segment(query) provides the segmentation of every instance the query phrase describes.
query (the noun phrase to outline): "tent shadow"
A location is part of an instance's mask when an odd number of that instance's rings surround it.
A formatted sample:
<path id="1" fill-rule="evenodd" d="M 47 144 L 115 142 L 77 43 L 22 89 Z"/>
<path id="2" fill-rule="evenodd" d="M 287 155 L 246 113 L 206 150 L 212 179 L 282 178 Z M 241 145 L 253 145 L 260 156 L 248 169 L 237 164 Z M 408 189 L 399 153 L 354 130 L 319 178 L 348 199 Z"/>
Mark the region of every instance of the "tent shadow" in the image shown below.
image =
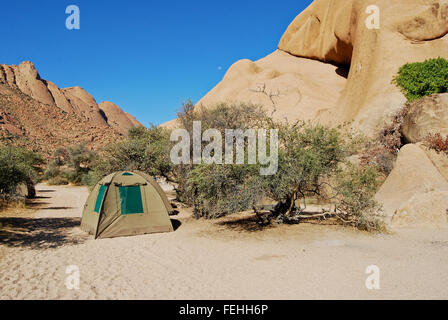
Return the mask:
<path id="1" fill-rule="evenodd" d="M 42 218 L 38 219 L 34 218 L 11 218 L 0 218 L 0 245 L 4 245 L 12 247 L 26 247 L 34 249 L 41 249 L 56 248 L 65 245 L 74 245 L 82 243 L 88 238 L 86 236 L 74 235 L 70 232 L 74 228 L 79 227 L 80 223 L 80 218 Z"/>
<path id="2" fill-rule="evenodd" d="M 174 232 L 175 231 L 180 227 L 182 223 L 179 220 L 175 219 L 170 219 L 173 227 Z"/>

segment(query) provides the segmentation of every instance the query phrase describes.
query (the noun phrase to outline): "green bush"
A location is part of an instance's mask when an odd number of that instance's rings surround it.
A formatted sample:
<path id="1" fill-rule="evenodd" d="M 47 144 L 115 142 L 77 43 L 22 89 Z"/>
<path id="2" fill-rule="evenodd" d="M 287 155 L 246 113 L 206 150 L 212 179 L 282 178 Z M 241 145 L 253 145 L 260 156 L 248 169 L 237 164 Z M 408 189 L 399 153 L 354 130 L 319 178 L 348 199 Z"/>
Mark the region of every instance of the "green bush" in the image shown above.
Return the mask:
<path id="1" fill-rule="evenodd" d="M 23 182 L 28 185 L 36 183 L 39 179 L 41 171 L 41 167 L 44 163 L 44 161 L 39 154 L 18 147 L 4 146 L 0 148 L 0 196 L 7 198 L 14 194 L 18 185 Z"/>
<path id="2" fill-rule="evenodd" d="M 332 214 L 345 224 L 353 225 L 361 229 L 376 230 L 381 228 L 381 219 L 371 219 L 371 213 L 377 208 L 373 196 L 378 186 L 377 174 L 375 168 L 370 168 L 346 166 L 346 170 L 341 169 L 346 157 L 353 150 L 339 130 L 309 123 L 298 123 L 293 126 L 271 122 L 262 109 L 255 106 L 241 105 L 234 106 L 220 105 L 213 108 L 194 110 L 191 105 L 186 105 L 186 110 L 181 116 L 181 123 L 191 134 L 192 122 L 201 120 L 202 130 L 213 128 L 223 131 L 227 128 L 244 130 L 250 128 L 278 129 L 279 139 L 278 172 L 271 176 L 261 176 L 259 172 L 260 165 L 251 165 L 205 164 L 182 167 L 185 178 L 183 193 L 184 198 L 191 200 L 195 217 L 215 218 L 253 208 L 264 197 L 279 202 L 273 213 L 277 222 L 300 222 L 301 208 L 296 207 L 298 200 L 313 196 L 327 198 L 334 197 L 335 190 L 340 195 L 332 200 L 337 203 L 337 215 Z"/>
<path id="3" fill-rule="evenodd" d="M 187 192 L 193 195 L 194 217 L 217 218 L 227 214 L 244 211 L 253 207 L 261 198 L 263 190 L 259 177 L 259 168 L 255 165 L 224 165 L 212 164 L 210 165 L 202 164 L 194 167 L 188 174 L 187 187 Z"/>
<path id="4" fill-rule="evenodd" d="M 282 202 L 281 210 L 281 214 L 290 214 L 297 209 L 295 206 L 296 200 L 305 198 L 309 194 L 318 195 L 324 192 L 323 189 L 326 185 L 325 181 L 337 171 L 339 165 L 347 153 L 346 146 L 338 130 L 333 128 L 329 128 L 319 125 L 314 125 L 310 123 L 303 123 L 292 126 L 286 125 L 279 125 L 279 165 L 277 174 L 267 178 L 268 192 L 269 197 Z"/>
<path id="5" fill-rule="evenodd" d="M 176 191 L 178 200 L 182 201 L 190 205 L 197 205 L 199 210 L 195 210 L 196 216 L 213 217 L 220 216 L 223 214 L 237 212 L 232 209 L 223 209 L 222 205 L 215 206 L 214 203 L 219 201 L 211 199 L 219 193 L 221 198 L 225 197 L 224 190 L 229 190 L 227 187 L 238 184 L 238 180 L 234 181 L 232 179 L 239 177 L 240 172 L 237 166 L 224 165 L 214 166 L 201 165 L 196 171 L 195 169 L 197 165 L 190 164 L 186 165 L 178 165 L 172 167 L 173 179 L 176 183 Z M 200 121 L 202 133 L 211 128 L 219 130 L 224 138 L 226 129 L 239 129 L 243 130 L 254 128 L 268 128 L 272 127 L 272 121 L 267 115 L 263 108 L 257 105 L 241 103 L 239 104 L 229 104 L 223 103 L 210 107 L 200 106 L 195 108 L 191 102 L 183 103 L 182 109 L 178 113 L 178 120 L 181 128 L 186 129 L 190 136 L 192 142 L 193 130 L 193 121 Z M 219 189 L 218 193 L 213 195 L 209 193 L 210 201 L 203 201 L 205 196 L 199 195 L 200 200 L 195 200 L 198 195 L 193 193 L 198 188 L 202 190 L 195 179 L 195 174 L 202 174 L 206 171 L 213 175 L 213 172 L 206 168 L 216 168 L 216 174 L 223 174 L 228 180 L 228 186 Z M 251 200 L 246 205 L 226 203 L 232 208 L 239 207 L 247 209 L 250 206 Z M 206 207 L 207 203 L 211 203 L 210 211 Z M 194 145 L 190 144 L 190 155 Z M 228 200 L 220 200 L 219 203 L 223 203 Z M 204 141 L 202 147 L 208 144 Z M 223 150 L 225 149 L 223 139 Z M 241 202 L 241 199 L 235 200 Z"/>
<path id="6" fill-rule="evenodd" d="M 71 146 L 67 148 L 58 148 L 53 155 L 54 159 L 48 166 L 44 174 L 44 179 L 46 179 L 49 184 L 61 185 L 70 183 L 79 185 L 83 184 L 87 181 L 87 177 L 96 158 L 96 153 L 88 149 L 85 144 L 78 144 L 80 145 Z"/>
<path id="7" fill-rule="evenodd" d="M 402 66 L 399 70 L 397 75 L 393 81 L 396 85 L 400 87 L 406 98 L 410 101 L 435 93 L 443 93 L 448 91 L 448 61 L 445 59 L 440 57 L 435 59 L 430 59 L 423 62 L 409 63 Z"/>
<path id="8" fill-rule="evenodd" d="M 338 173 L 336 179 L 336 189 L 339 195 L 338 202 L 336 206 L 336 216 L 343 225 L 350 225 L 366 231 L 385 231 L 386 229 L 383 221 L 381 218 L 381 207 L 373 198 L 380 184 L 380 180 L 377 172 L 374 167 L 366 166 L 356 166 L 348 163 L 346 169 Z"/>
<path id="9" fill-rule="evenodd" d="M 95 184 L 102 177 L 115 171 L 128 170 L 139 170 L 155 176 L 162 176 L 171 181 L 173 173 L 173 166 L 170 157 L 170 151 L 172 143 L 170 141 L 170 132 L 166 129 L 152 125 L 150 128 L 141 127 L 130 130 L 126 139 L 106 146 L 92 164 L 92 172 L 84 177 L 84 181 L 91 185 Z"/>

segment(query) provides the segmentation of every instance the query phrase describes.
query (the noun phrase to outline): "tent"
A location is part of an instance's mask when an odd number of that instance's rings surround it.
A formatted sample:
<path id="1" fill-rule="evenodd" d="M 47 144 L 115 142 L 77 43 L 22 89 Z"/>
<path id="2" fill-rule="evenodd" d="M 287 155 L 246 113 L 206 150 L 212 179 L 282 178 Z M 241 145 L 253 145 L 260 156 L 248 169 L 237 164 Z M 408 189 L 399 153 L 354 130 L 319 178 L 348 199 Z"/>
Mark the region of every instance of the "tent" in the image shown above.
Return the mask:
<path id="1" fill-rule="evenodd" d="M 85 204 L 81 224 L 81 229 L 91 234 L 96 238 L 108 238 L 150 233 L 169 232 L 174 230 L 168 214 L 173 210 L 165 194 L 153 177 L 141 172 L 135 172 L 123 171 L 121 172 L 116 172 L 105 177 L 95 185 L 88 198 Z"/>

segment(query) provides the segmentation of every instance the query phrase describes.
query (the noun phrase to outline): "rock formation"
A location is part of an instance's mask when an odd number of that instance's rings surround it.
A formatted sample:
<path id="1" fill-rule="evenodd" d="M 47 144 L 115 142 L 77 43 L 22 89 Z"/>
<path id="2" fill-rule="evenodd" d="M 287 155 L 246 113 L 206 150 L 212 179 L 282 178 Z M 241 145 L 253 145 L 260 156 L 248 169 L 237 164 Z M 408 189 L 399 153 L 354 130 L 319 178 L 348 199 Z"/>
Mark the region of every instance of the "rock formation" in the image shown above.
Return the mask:
<path id="1" fill-rule="evenodd" d="M 400 151 L 394 167 L 392 171 L 376 195 L 376 200 L 382 204 L 386 219 L 389 224 L 396 227 L 400 226 L 433 225 L 447 224 L 448 194 L 448 182 L 437 168 L 435 167 L 422 148 L 415 144 L 407 144 Z M 440 201 L 444 196 L 446 200 Z"/>
<path id="2" fill-rule="evenodd" d="M 32 62 L 26 61 L 17 66 L 0 65 L 0 83 L 5 84 L 14 89 L 17 89 L 39 102 L 56 107 L 68 113 L 74 113 L 87 119 L 97 125 L 108 124 L 107 119 L 106 112 L 100 108 L 96 101 L 90 94 L 80 87 L 73 87 L 61 89 L 50 81 L 41 79 Z M 124 113 L 119 107 L 115 105 L 116 113 L 114 117 L 114 122 L 111 126 L 123 134 L 127 132 L 127 129 L 141 125 L 135 118 Z M 125 127 L 120 127 L 119 123 L 123 123 Z"/>
<path id="3" fill-rule="evenodd" d="M 33 64 L 27 61 L 17 66 L 0 65 L 0 139 L 14 140 L 15 144 L 23 146 L 33 150 L 43 152 L 45 156 L 49 156 L 56 147 L 86 142 L 93 148 L 98 148 L 107 143 L 116 140 L 127 133 L 128 129 L 142 125 L 135 118 L 124 112 L 117 106 L 109 102 L 100 104 L 104 109 L 103 111 L 93 97 L 81 87 L 75 87 L 60 89 L 50 81 L 41 79 Z"/>
<path id="4" fill-rule="evenodd" d="M 408 107 L 409 109 L 404 119 L 401 131 L 403 135 L 408 142 L 414 143 L 422 141 L 430 134 L 440 133 L 443 136 L 448 135 L 448 93 L 436 94 L 419 99 L 410 103 Z"/>
<path id="5" fill-rule="evenodd" d="M 137 126 L 141 126 L 141 124 L 134 118 L 131 119 L 130 115 L 122 111 L 118 106 L 113 103 L 108 101 L 100 102 L 99 108 L 104 112 L 107 122 L 110 126 L 118 131 L 123 134 L 126 134 L 128 130 Z"/>
<path id="6" fill-rule="evenodd" d="M 314 119 L 322 113 L 334 108 L 342 90 L 347 82 L 344 76 L 344 69 L 334 65 L 308 59 L 295 57 L 278 49 L 277 51 L 258 61 L 243 60 L 239 61 L 230 67 L 222 81 L 203 98 L 199 101 L 198 105 L 210 106 L 223 101 L 230 102 L 249 102 L 265 106 L 274 119 L 282 121 L 286 118 L 291 121 L 299 119 Z"/>
<path id="7" fill-rule="evenodd" d="M 261 103 L 271 110 L 273 104 L 269 95 L 276 104 L 275 119 L 282 119 L 286 116 L 290 121 L 298 119 L 316 119 L 335 126 L 345 122 L 352 122 L 354 127 L 369 135 L 374 135 L 404 104 L 405 98 L 396 86 L 391 83 L 399 68 L 405 63 L 423 61 L 429 58 L 442 57 L 448 58 L 448 0 L 379 0 L 374 2 L 363 0 L 315 0 L 309 7 L 297 16 L 289 26 L 279 42 L 278 51 L 256 62 L 245 60 L 236 62 L 229 70 L 221 82 L 202 99 L 198 103 L 205 106 L 225 101 L 233 102 L 237 101 Z M 372 22 L 372 17 L 378 12 L 378 18 Z M 265 93 L 260 93 L 260 86 L 265 88 Z"/>

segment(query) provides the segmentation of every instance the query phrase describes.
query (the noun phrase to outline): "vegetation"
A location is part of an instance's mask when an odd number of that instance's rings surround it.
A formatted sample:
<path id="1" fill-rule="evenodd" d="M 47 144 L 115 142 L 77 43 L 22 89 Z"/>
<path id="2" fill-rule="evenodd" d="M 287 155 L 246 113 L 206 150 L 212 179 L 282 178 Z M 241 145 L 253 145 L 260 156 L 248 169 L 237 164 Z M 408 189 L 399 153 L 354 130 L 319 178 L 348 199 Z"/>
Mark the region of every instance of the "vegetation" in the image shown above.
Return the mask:
<path id="1" fill-rule="evenodd" d="M 263 195 L 263 182 L 259 175 L 258 166 L 254 165 L 222 165 L 212 164 L 210 165 L 203 164 L 195 166 L 189 173 L 186 183 L 186 189 L 187 197 L 193 200 L 194 216 L 197 218 L 203 217 L 208 219 L 220 217 L 227 214 L 244 211 L 256 205 Z"/>
<path id="2" fill-rule="evenodd" d="M 379 206 L 372 198 L 379 181 L 376 168 L 357 167 L 349 164 L 344 166 L 346 157 L 350 151 L 351 144 L 346 141 L 339 130 L 309 123 L 298 123 L 293 125 L 273 123 L 259 107 L 246 105 L 236 106 L 221 105 L 212 109 L 196 111 L 189 107 L 187 111 L 179 116 L 187 129 L 193 120 L 200 119 L 203 125 L 203 129 L 213 127 L 220 129 L 225 128 L 235 128 L 241 125 L 243 129 L 255 126 L 259 128 L 279 130 L 279 148 L 278 171 L 274 176 L 259 176 L 259 165 L 228 165 L 204 164 L 192 166 L 187 171 L 185 194 L 184 198 L 191 199 L 196 217 L 214 218 L 231 213 L 255 208 L 262 198 L 269 198 L 279 202 L 270 215 L 278 222 L 295 223 L 308 216 L 302 215 L 304 207 L 299 205 L 306 197 L 317 196 L 335 202 L 337 210 L 333 213 L 325 212 L 318 217 L 329 217 L 333 216 L 346 225 L 350 225 L 367 230 L 381 229 L 382 227 L 377 215 L 380 210 Z M 188 121 L 181 118 L 188 116 Z"/>
<path id="3" fill-rule="evenodd" d="M 79 145 L 71 146 L 67 148 L 59 148 L 53 153 L 54 159 L 48 166 L 45 172 L 44 177 L 50 184 L 61 185 L 70 183 L 75 184 L 88 184 L 89 182 L 91 168 L 96 159 L 96 153 L 88 149 L 84 143 Z"/>
<path id="4" fill-rule="evenodd" d="M 344 143 L 338 130 L 308 123 L 303 123 L 291 126 L 285 125 L 279 125 L 279 170 L 273 177 L 267 177 L 266 183 L 268 187 L 267 192 L 269 197 L 275 200 L 280 201 L 282 205 L 278 208 L 280 213 L 289 215 L 296 210 L 296 200 L 303 199 L 308 195 L 322 195 L 330 177 L 335 174 L 346 153 Z"/>
<path id="5" fill-rule="evenodd" d="M 2 146 L 0 149 L 0 197 L 4 199 L 9 199 L 16 191 L 18 185 L 22 183 L 26 184 L 29 190 L 33 190 L 33 186 L 39 179 L 42 172 L 41 168 L 44 162 L 40 155 L 22 148 L 9 146 Z"/>
<path id="6" fill-rule="evenodd" d="M 249 179 L 248 174 L 256 171 L 258 167 L 247 164 L 247 141 L 245 141 L 245 165 L 193 165 L 192 163 L 188 165 L 179 165 L 174 167 L 174 173 L 173 177 L 177 184 L 176 189 L 178 200 L 179 200 L 195 207 L 195 215 L 198 217 L 218 217 L 224 214 L 235 212 L 224 208 L 224 203 L 231 208 L 241 208 L 241 204 L 244 200 L 235 198 L 237 203 L 231 204 L 223 198 L 223 192 L 230 194 L 239 194 L 239 197 L 247 196 L 247 206 L 250 206 L 253 201 L 252 196 L 248 193 L 238 193 L 241 186 L 241 182 Z M 211 128 L 219 130 L 223 137 L 226 129 L 239 129 L 243 130 L 254 128 L 268 128 L 272 127 L 272 122 L 263 109 L 259 106 L 251 104 L 220 104 L 212 108 L 195 108 L 191 101 L 184 103 L 178 114 L 178 118 L 180 123 L 180 127 L 188 131 L 191 140 L 193 135 L 193 121 L 201 121 L 201 131 L 203 132 Z M 222 175 L 221 179 L 227 181 L 220 181 L 221 185 L 216 187 L 207 193 L 208 201 L 204 201 L 204 197 L 200 193 L 201 189 L 205 191 L 198 182 L 206 182 L 215 175 Z M 205 172 L 212 174 L 210 177 L 205 178 Z M 235 186 L 237 189 L 230 189 L 230 186 Z M 203 142 L 202 148 L 208 143 Z M 192 144 L 189 151 L 192 152 Z M 217 171 L 212 172 L 213 168 Z"/>
<path id="7" fill-rule="evenodd" d="M 445 59 L 440 57 L 435 59 L 430 59 L 423 62 L 409 63 L 402 66 L 399 70 L 398 74 L 393 81 L 396 85 L 400 87 L 402 91 L 405 95 L 409 102 L 434 93 L 443 93 L 448 91 L 448 61 Z"/>
<path id="8" fill-rule="evenodd" d="M 127 170 L 137 170 L 142 171 L 154 176 L 161 176 L 166 178 L 172 182 L 173 165 L 170 159 L 170 153 L 171 145 L 169 131 L 160 127 L 152 126 L 150 128 L 140 127 L 129 130 L 128 135 L 124 140 L 109 145 L 101 152 L 101 156 L 96 159 L 92 166 L 92 170 L 89 174 L 87 179 L 88 185 L 93 185 L 104 176 L 116 171 Z"/>
<path id="9" fill-rule="evenodd" d="M 336 179 L 337 184 L 336 189 L 338 193 L 338 200 L 335 212 L 337 219 L 345 225 L 350 225 L 366 231 L 385 231 L 385 226 L 383 220 L 381 220 L 381 207 L 373 198 L 379 186 L 380 182 L 377 171 L 373 167 L 363 166 L 358 167 L 350 163 L 346 170 L 339 172 Z"/>
<path id="10" fill-rule="evenodd" d="M 432 134 L 428 135 L 425 140 L 425 144 L 431 149 L 434 150 L 439 153 L 442 152 L 446 155 L 448 156 L 448 137 L 447 135 L 444 139 L 440 133 L 435 133 L 437 134 Z"/>
<path id="11" fill-rule="evenodd" d="M 389 175 L 395 162 L 398 151 L 404 144 L 404 139 L 401 132 L 404 119 L 409 109 L 407 105 L 396 113 L 391 122 L 380 131 L 377 139 L 373 140 L 367 141 L 362 149 L 360 156 L 360 161 L 362 165 L 373 166 L 381 173 L 385 176 Z"/>
<path id="12" fill-rule="evenodd" d="M 256 208 L 264 197 L 278 203 L 269 215 L 280 223 L 295 223 L 306 217 L 301 204 L 306 198 L 317 196 L 336 206 L 335 212 L 323 212 L 320 217 L 333 217 L 345 225 L 351 225 L 368 231 L 380 227 L 379 220 L 373 218 L 380 208 L 372 198 L 378 184 L 377 169 L 373 166 L 357 166 L 346 164 L 346 157 L 350 154 L 352 146 L 342 134 L 340 130 L 310 123 L 297 123 L 293 125 L 274 123 L 261 107 L 248 104 L 229 105 L 221 104 L 213 108 L 194 108 L 191 102 L 184 104 L 178 115 L 179 125 L 193 137 L 193 121 L 201 121 L 201 132 L 211 128 L 221 131 L 223 137 L 226 129 L 239 129 L 244 130 L 252 128 L 278 129 L 278 172 L 270 176 L 260 176 L 260 164 L 248 164 L 248 139 L 244 140 L 244 164 L 198 164 L 188 163 L 174 166 L 170 158 L 170 152 L 174 143 L 170 141 L 170 131 L 161 127 L 139 128 L 131 130 L 124 140 L 108 145 L 90 166 L 77 166 L 78 168 L 89 167 L 87 179 L 91 185 L 102 177 L 117 170 L 140 170 L 155 176 L 164 177 L 175 186 L 178 200 L 193 207 L 195 217 L 211 219 L 238 212 Z M 65 153 L 60 151 L 61 156 L 55 160 L 63 164 L 67 163 Z M 204 148 L 209 142 L 203 142 Z"/>

